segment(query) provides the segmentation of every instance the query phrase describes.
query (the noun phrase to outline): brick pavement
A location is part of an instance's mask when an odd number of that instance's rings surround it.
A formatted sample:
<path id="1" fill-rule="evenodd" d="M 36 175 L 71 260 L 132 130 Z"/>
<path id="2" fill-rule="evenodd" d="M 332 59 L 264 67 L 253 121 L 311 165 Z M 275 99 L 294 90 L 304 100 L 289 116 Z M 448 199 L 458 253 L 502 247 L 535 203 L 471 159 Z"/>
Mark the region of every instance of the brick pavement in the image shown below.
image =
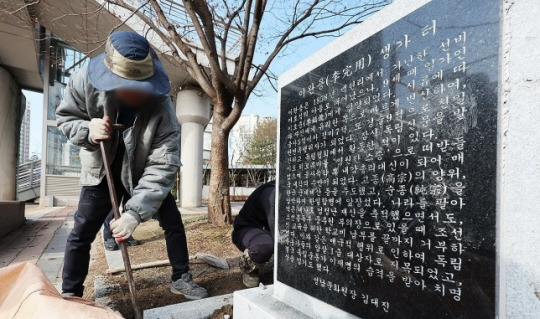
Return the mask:
<path id="1" fill-rule="evenodd" d="M 72 217 L 67 217 L 74 212 L 75 208 L 71 207 L 29 209 L 26 215 L 27 220 L 23 226 L 0 239 L 0 267 L 4 267 L 15 263 L 27 261 L 36 264 L 40 267 L 51 282 L 58 288 L 61 283 L 60 273 L 63 263 L 63 257 L 66 240 L 72 225 Z"/>

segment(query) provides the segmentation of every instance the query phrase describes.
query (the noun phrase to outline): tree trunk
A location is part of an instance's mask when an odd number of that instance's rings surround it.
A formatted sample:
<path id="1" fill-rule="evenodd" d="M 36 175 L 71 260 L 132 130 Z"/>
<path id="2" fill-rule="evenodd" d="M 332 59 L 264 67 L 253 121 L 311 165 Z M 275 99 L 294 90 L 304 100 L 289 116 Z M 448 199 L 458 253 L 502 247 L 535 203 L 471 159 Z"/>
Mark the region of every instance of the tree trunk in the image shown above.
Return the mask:
<path id="1" fill-rule="evenodd" d="M 216 225 L 227 225 L 232 223 L 232 219 L 230 202 L 228 160 L 228 142 L 229 132 L 225 131 L 221 128 L 222 120 L 215 116 L 212 127 L 211 158 L 210 190 L 209 195 L 208 212 L 209 222 Z"/>

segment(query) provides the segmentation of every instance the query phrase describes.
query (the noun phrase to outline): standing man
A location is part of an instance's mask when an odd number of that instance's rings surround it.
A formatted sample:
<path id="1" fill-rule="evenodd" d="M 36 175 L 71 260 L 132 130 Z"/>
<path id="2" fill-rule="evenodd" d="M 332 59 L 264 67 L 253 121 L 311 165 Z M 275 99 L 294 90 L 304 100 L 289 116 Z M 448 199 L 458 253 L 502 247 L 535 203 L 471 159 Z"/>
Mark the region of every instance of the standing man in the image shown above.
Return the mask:
<path id="1" fill-rule="evenodd" d="M 173 270 L 171 291 L 176 294 L 182 294 L 189 299 L 200 299 L 208 296 L 207 291 L 194 282 L 189 271 L 189 258 L 184 227 L 175 201 L 170 192 L 180 165 L 179 154 L 179 127 L 169 95 L 170 85 L 168 77 L 159 59 L 145 38 L 133 32 L 117 32 L 110 35 L 103 54 L 91 59 L 87 67 L 82 68 L 72 75 L 65 90 L 64 98 L 56 112 L 58 126 L 71 143 L 82 147 L 80 151 L 82 188 L 78 208 L 74 216 L 75 224 L 67 240 L 64 263 L 62 291 L 65 296 L 83 296 L 83 284 L 88 272 L 91 244 L 111 209 L 111 204 L 99 145 L 100 141 L 107 141 L 106 148 L 112 161 L 113 178 L 118 197 L 123 205 L 123 213 L 120 219 L 111 221 L 110 225 L 113 235 L 119 242 L 128 239 L 139 224 L 153 217 L 157 219 L 164 230 L 168 256 Z M 124 125 L 124 131 L 112 131 L 110 126 L 115 123 Z"/>
<path id="2" fill-rule="evenodd" d="M 239 250 L 244 252 L 243 261 L 241 265 L 243 272 L 242 280 L 245 286 L 250 288 L 258 286 L 260 282 L 259 273 L 259 268 L 270 260 L 274 252 L 275 224 L 275 180 L 260 186 L 250 195 L 234 221 L 234 229 L 232 235 L 232 240 Z"/>

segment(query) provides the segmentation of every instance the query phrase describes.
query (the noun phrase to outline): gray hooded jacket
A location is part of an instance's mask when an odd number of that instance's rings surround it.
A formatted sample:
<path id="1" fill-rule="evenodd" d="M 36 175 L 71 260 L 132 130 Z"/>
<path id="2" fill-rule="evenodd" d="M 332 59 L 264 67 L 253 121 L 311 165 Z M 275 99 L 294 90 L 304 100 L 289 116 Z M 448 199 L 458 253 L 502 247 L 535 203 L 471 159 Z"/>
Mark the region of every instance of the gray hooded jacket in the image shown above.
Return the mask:
<path id="1" fill-rule="evenodd" d="M 118 131 L 112 131 L 110 141 L 106 144 L 112 162 L 116 151 L 119 138 L 123 138 L 126 149 L 123 160 L 121 178 L 123 185 L 132 196 L 127 202 L 124 208 L 126 212 L 132 215 L 140 222 L 150 219 L 157 211 L 174 184 L 176 174 L 180 166 L 179 149 L 179 126 L 170 97 L 166 96 L 154 105 L 149 105 L 140 111 L 135 120 L 133 125 L 122 133 Z M 87 68 L 83 67 L 72 75 L 66 88 L 63 99 L 56 111 L 57 125 L 66 136 L 72 144 L 80 146 L 81 174 L 80 182 L 82 186 L 91 186 L 98 185 L 103 179 L 105 174 L 103 162 L 99 146 L 89 142 L 88 137 L 90 119 L 110 116 L 111 123 L 116 123 L 116 104 L 112 92 L 100 91 L 93 87 L 87 76 Z"/>

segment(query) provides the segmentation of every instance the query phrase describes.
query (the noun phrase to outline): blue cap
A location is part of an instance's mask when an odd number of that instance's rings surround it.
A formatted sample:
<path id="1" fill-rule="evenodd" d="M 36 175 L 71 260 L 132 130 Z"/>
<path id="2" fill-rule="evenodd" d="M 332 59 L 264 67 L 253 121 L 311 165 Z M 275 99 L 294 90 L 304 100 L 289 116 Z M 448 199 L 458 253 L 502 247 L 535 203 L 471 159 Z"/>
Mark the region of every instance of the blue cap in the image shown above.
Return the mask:
<path id="1" fill-rule="evenodd" d="M 91 59 L 88 66 L 88 76 L 93 86 L 99 90 L 109 91 L 121 88 L 143 91 L 155 95 L 162 95 L 167 94 L 170 90 L 170 83 L 167 75 L 159 59 L 147 40 L 142 36 L 134 32 L 120 31 L 110 35 L 105 46 L 105 52 Z"/>

